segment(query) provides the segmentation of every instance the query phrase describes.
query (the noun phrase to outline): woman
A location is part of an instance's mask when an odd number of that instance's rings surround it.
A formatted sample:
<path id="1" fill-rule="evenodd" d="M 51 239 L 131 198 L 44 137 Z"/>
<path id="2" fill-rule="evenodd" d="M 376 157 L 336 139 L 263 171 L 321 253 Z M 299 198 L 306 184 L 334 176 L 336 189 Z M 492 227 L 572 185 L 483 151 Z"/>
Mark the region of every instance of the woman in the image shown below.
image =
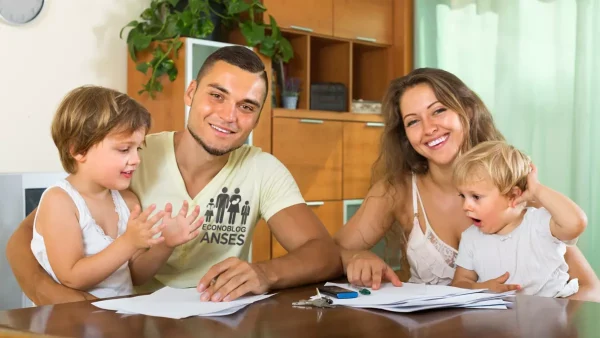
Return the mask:
<path id="1" fill-rule="evenodd" d="M 462 202 L 451 182 L 453 162 L 459 154 L 484 141 L 504 139 L 493 123 L 492 116 L 478 96 L 453 74 L 439 69 L 424 68 L 415 70 L 406 76 L 392 81 L 384 98 L 383 109 L 385 125 L 380 156 L 374 168 L 380 168 L 382 178 L 370 189 L 361 207 L 348 223 L 336 235 L 336 242 L 341 246 L 344 270 L 351 283 L 378 288 L 383 278 L 389 280 L 395 285 L 401 284 L 397 276 L 383 260 L 368 250 L 387 234 L 396 235 L 386 244 L 397 244 L 403 255 L 403 271 L 411 270 L 409 282 L 418 283 L 449 285 L 454 275 L 456 256 L 461 233 L 472 224 L 462 210 Z M 600 300 L 600 282 L 577 247 L 569 247 L 565 256 L 570 268 L 571 278 L 579 278 L 580 292 L 572 297 Z M 505 281 L 498 278 L 497 282 L 501 284 Z"/>

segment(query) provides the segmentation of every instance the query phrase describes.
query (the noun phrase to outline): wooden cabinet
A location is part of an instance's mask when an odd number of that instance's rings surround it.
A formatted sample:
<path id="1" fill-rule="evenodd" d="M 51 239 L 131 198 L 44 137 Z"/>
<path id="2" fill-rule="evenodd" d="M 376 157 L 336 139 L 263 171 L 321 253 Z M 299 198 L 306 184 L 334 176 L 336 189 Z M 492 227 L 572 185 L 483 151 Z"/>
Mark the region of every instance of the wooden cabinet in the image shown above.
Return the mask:
<path id="1" fill-rule="evenodd" d="M 392 44 L 393 34 L 393 7 L 392 0 L 333 0 L 333 36 L 384 44 Z"/>
<path id="2" fill-rule="evenodd" d="M 379 155 L 380 141 L 384 126 L 382 122 L 344 122 L 343 131 L 343 199 L 362 199 L 366 196 L 371 184 L 371 179 L 372 167 Z"/>
<path id="3" fill-rule="evenodd" d="M 281 161 L 291 173 L 296 181 L 305 200 L 314 201 L 341 200 L 342 194 L 342 122 L 310 119 L 275 118 L 273 122 L 273 155 Z"/>
<path id="4" fill-rule="evenodd" d="M 307 204 L 326 227 L 330 235 L 334 235 L 343 225 L 343 201 L 316 201 L 310 202 L 310 200 Z M 272 240 L 272 257 L 275 258 L 285 255 L 287 252 L 274 237 Z"/>
<path id="5" fill-rule="evenodd" d="M 274 17 L 280 27 L 301 31 L 315 33 L 329 36 L 333 35 L 333 0 L 263 0 L 263 3 L 267 9 L 266 15 L 264 17 L 265 22 L 268 22 L 270 14 Z"/>

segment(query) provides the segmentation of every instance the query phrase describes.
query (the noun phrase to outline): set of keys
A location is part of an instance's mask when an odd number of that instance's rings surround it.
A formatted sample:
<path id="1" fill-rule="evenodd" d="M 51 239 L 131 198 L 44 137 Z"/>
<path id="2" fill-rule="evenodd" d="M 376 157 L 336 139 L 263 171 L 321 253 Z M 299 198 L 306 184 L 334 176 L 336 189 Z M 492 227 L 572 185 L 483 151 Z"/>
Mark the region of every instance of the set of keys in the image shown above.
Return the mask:
<path id="1" fill-rule="evenodd" d="M 332 299 L 325 297 L 321 295 L 318 289 L 317 290 L 317 295 L 318 297 L 314 299 L 302 300 L 295 302 L 292 303 L 292 306 L 296 307 L 307 308 L 311 307 L 322 308 L 334 308 L 333 301 Z"/>

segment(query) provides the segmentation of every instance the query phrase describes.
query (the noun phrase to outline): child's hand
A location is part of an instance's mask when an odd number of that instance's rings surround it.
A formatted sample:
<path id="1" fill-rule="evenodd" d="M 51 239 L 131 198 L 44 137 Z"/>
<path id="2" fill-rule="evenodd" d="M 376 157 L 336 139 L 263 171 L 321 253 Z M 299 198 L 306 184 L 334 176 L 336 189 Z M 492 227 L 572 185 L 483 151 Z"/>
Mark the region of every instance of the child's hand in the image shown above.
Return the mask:
<path id="1" fill-rule="evenodd" d="M 494 292 L 500 293 L 515 290 L 520 290 L 520 285 L 516 284 L 503 284 L 509 279 L 509 274 L 510 273 L 506 272 L 498 278 L 492 279 L 482 283 L 478 283 L 477 288 L 483 288 L 488 289 Z"/>
<path id="2" fill-rule="evenodd" d="M 155 205 L 152 205 L 142 212 L 140 214 L 141 208 L 137 204 L 131 212 L 126 231 L 123 236 L 126 240 L 139 249 L 147 248 L 157 244 L 163 241 L 163 237 L 154 238 L 154 236 L 160 232 L 163 229 L 164 225 L 154 226 L 163 216 L 165 212 L 161 211 L 155 215 L 148 219 L 150 215 L 155 209 Z"/>
<path id="3" fill-rule="evenodd" d="M 204 217 L 199 218 L 195 223 L 194 220 L 200 215 L 200 207 L 196 206 L 191 214 L 186 217 L 189 206 L 187 201 L 184 201 L 182 207 L 179 212 L 175 217 L 171 217 L 172 213 L 172 205 L 168 202 L 165 208 L 165 213 L 162 224 L 167 226 L 162 230 L 162 235 L 165 239 L 165 244 L 169 247 L 173 248 L 179 245 L 186 243 L 199 235 L 199 228 L 204 221 Z"/>
<path id="4" fill-rule="evenodd" d="M 527 187 L 525 191 L 519 196 L 514 199 L 512 206 L 515 207 L 522 203 L 533 202 L 536 200 L 536 196 L 538 189 L 541 184 L 538 179 L 537 170 L 536 166 L 532 162 L 530 165 L 531 170 L 527 177 Z"/>

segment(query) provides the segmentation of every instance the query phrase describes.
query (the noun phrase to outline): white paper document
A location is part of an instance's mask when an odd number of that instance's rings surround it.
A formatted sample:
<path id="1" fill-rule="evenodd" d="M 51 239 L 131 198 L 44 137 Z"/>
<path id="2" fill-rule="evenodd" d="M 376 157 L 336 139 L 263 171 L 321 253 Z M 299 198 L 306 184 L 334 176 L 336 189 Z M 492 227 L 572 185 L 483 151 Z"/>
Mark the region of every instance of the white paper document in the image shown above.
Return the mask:
<path id="1" fill-rule="evenodd" d="M 123 314 L 140 314 L 152 316 L 178 319 L 193 316 L 222 316 L 234 313 L 255 302 L 257 302 L 272 296 L 274 294 L 270 294 L 251 296 L 245 296 L 229 302 L 204 302 L 200 300 L 200 294 L 195 288 L 183 289 L 165 287 L 149 295 L 93 302 L 92 304 L 102 309 L 116 311 Z"/>
<path id="2" fill-rule="evenodd" d="M 514 291 L 500 294 L 495 293 L 491 293 L 486 290 L 477 290 L 465 289 L 448 286 L 405 283 L 400 287 L 396 287 L 389 283 L 383 283 L 380 289 L 376 290 L 369 289 L 371 293 L 370 295 L 363 295 L 359 293 L 358 298 L 344 299 L 339 299 L 333 298 L 333 304 L 359 308 L 366 308 L 379 309 L 388 311 L 405 313 L 432 309 L 449 308 L 507 309 L 506 305 L 511 303 L 504 300 L 507 297 L 514 294 Z M 355 289 L 347 284 L 329 283 L 325 285 L 337 286 L 348 289 Z"/>

